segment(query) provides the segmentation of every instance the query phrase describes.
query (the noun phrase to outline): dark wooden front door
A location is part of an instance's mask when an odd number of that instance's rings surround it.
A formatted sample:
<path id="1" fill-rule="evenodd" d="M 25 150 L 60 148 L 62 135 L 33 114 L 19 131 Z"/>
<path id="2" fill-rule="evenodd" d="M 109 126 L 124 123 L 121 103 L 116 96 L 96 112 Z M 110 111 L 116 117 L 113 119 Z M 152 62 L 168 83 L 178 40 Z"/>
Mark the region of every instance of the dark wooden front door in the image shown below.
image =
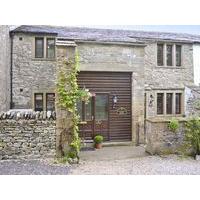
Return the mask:
<path id="1" fill-rule="evenodd" d="M 84 104 L 86 103 L 82 102 L 82 111 L 81 116 L 84 120 L 84 122 L 80 124 L 80 129 L 81 137 L 87 140 L 88 139 L 93 139 L 95 135 L 99 134 L 103 136 L 105 140 L 109 140 L 109 94 L 101 93 L 95 93 L 91 98 L 89 102 L 90 103 Z"/>

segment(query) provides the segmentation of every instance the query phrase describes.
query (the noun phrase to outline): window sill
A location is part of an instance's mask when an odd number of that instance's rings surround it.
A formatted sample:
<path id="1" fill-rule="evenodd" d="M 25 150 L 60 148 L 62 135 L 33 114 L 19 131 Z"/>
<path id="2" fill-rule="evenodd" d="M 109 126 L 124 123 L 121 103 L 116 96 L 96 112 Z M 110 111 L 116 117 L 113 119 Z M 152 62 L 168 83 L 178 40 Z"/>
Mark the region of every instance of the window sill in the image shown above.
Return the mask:
<path id="1" fill-rule="evenodd" d="M 172 69 L 185 69 L 185 67 L 181 66 L 158 66 L 158 65 L 155 67 L 159 68 Z"/>
<path id="2" fill-rule="evenodd" d="M 154 117 L 150 117 L 145 120 L 153 123 L 165 122 L 169 122 L 173 119 L 177 119 L 179 122 L 183 122 L 187 121 L 187 118 L 182 116 L 170 116 L 172 117 L 166 116 L 158 116 Z"/>
<path id="3" fill-rule="evenodd" d="M 55 58 L 50 59 L 52 58 L 32 58 L 32 61 L 50 61 L 54 62 L 58 60 Z"/>

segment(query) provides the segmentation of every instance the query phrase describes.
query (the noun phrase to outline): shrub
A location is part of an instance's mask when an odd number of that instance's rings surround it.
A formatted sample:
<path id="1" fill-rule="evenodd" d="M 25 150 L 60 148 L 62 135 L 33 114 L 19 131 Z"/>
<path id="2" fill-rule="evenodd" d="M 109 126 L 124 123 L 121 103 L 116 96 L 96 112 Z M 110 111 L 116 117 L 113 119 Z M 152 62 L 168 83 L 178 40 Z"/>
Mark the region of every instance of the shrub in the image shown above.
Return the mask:
<path id="1" fill-rule="evenodd" d="M 185 127 L 186 125 L 185 134 L 185 141 L 188 142 L 189 145 L 193 148 L 195 156 L 196 155 L 200 155 L 200 119 L 196 118 L 198 119 L 193 118 L 195 119 L 192 119 L 186 122 Z"/>
<path id="2" fill-rule="evenodd" d="M 179 124 L 178 120 L 174 119 L 172 119 L 168 124 L 168 126 L 169 130 L 175 133 L 179 128 Z"/>
<path id="3" fill-rule="evenodd" d="M 98 135 L 97 134 L 94 138 L 94 143 L 96 144 L 98 144 L 102 143 L 104 138 L 102 137 L 104 136 Z"/>

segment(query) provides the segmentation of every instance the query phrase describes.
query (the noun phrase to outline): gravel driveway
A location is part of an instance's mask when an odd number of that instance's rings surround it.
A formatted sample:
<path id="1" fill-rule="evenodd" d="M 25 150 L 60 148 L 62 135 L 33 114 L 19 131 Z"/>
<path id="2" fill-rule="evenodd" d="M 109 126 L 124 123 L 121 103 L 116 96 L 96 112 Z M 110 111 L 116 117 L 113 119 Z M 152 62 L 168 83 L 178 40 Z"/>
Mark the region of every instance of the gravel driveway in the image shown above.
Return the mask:
<path id="1" fill-rule="evenodd" d="M 69 166 L 60 166 L 54 165 L 52 160 L 22 160 L 16 161 L 13 160 L 9 161 L 0 161 L 0 175 L 62 175 L 69 174 L 70 168 Z"/>
<path id="2" fill-rule="evenodd" d="M 165 157 L 153 156 L 147 156 L 147 157 L 127 159 L 126 160 L 104 161 L 96 161 L 82 162 L 79 167 L 77 167 L 71 170 L 69 174 L 101 175 L 200 175 L 200 161 L 197 161 L 191 158 L 181 158 L 177 156 L 169 156 Z"/>

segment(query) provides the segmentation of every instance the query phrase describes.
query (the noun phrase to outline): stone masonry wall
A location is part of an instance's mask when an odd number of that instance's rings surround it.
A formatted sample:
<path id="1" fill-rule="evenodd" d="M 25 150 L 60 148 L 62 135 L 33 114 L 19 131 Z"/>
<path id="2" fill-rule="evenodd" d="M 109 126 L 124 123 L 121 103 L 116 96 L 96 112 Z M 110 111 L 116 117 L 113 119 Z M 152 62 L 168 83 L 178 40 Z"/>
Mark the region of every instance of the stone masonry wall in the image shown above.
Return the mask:
<path id="1" fill-rule="evenodd" d="M 0 160 L 5 159 L 18 159 L 37 158 L 55 156 L 56 148 L 56 128 L 55 116 L 53 117 L 52 113 L 45 114 L 41 112 L 33 113 L 25 112 L 27 113 L 19 113 L 12 114 L 9 112 L 5 113 L 1 113 L 0 118 Z"/>
<path id="2" fill-rule="evenodd" d="M 33 108 L 33 96 L 34 92 L 50 92 L 50 93 L 54 92 L 56 79 L 56 59 L 52 60 L 44 59 L 34 59 L 34 41 L 35 36 L 33 35 L 19 34 L 15 34 L 13 40 L 13 97 L 14 109 L 28 109 Z"/>
<path id="3" fill-rule="evenodd" d="M 146 151 L 151 154 L 160 154 L 177 153 L 180 149 L 180 148 L 183 143 L 184 133 L 184 127 L 185 119 L 180 119 L 179 122 L 180 126 L 178 131 L 175 133 L 169 130 L 168 128 L 168 124 L 170 120 L 164 119 L 160 120 L 156 119 L 150 119 L 146 121 L 146 130 L 147 138 Z"/>
<path id="4" fill-rule="evenodd" d="M 6 111 L 9 109 L 10 103 L 10 43 L 9 30 L 9 26 L 0 26 L 0 112 L 2 111 Z"/>

